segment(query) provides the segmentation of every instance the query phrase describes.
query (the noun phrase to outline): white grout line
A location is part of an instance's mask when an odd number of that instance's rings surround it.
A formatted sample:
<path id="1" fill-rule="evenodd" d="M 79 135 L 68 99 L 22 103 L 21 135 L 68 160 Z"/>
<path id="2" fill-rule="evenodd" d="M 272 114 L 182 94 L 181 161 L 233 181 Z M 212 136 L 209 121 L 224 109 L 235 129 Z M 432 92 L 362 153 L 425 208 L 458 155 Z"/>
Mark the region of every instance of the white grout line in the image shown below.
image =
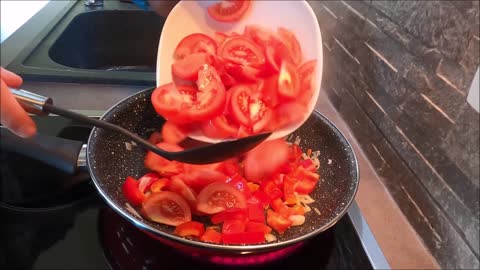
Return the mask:
<path id="1" fill-rule="evenodd" d="M 378 29 L 379 29 L 378 26 L 367 18 L 366 17 L 366 21 L 375 28 Z"/>
<path id="2" fill-rule="evenodd" d="M 389 62 L 385 57 L 372 47 L 366 42 L 364 40 L 364 44 L 376 55 L 392 69 L 393 71 L 397 73 L 398 71 L 398 69 Z"/>
<path id="3" fill-rule="evenodd" d="M 387 164 L 385 163 L 387 163 L 386 161 L 377 148 L 372 142 L 371 144 L 372 146 L 380 158 L 382 159 L 383 163 Z"/>
<path id="4" fill-rule="evenodd" d="M 426 96 L 424 94 L 420 94 L 424 99 L 438 111 L 453 124 L 455 124 L 455 121 L 448 116 L 442 109 Z"/>
<path id="5" fill-rule="evenodd" d="M 436 170 L 431 164 L 423 155 L 418 149 L 410 140 L 398 126 L 396 126 L 396 129 L 419 156 L 423 159 L 426 164 L 438 178 L 442 181 L 445 188 L 452 193 L 454 197 L 460 201 L 463 205 L 463 202 L 458 196 L 451 188 L 446 182 L 444 179 Z"/>
<path id="6" fill-rule="evenodd" d="M 350 56 L 353 60 L 357 62 L 357 64 L 360 64 L 359 60 L 355 57 L 344 47 L 342 43 L 341 43 L 333 36 L 332 36 L 338 45 Z"/>
<path id="7" fill-rule="evenodd" d="M 480 41 L 480 37 L 479 37 L 475 35 L 474 34 L 474 38 L 478 41 Z"/>
<path id="8" fill-rule="evenodd" d="M 451 87 L 458 92 L 463 96 L 465 96 L 465 93 L 463 92 L 459 89 L 449 80 L 443 75 L 438 72 L 436 72 L 436 76 L 438 77 Z"/>
<path id="9" fill-rule="evenodd" d="M 325 6 L 326 5 L 321 4 L 322 7 L 336 19 L 337 19 L 337 16 L 329 9 Z"/>
<path id="10" fill-rule="evenodd" d="M 428 220 L 423 212 L 417 204 L 406 190 L 402 184 L 400 184 L 401 187 L 404 192 L 407 196 L 418 212 L 422 217 L 425 222 L 431 230 L 433 233 L 437 241 L 436 241 L 437 243 L 435 244 L 439 245 L 438 241 L 439 242 L 442 242 L 442 239 L 435 229 L 434 229 L 432 225 Z"/>
<path id="11" fill-rule="evenodd" d="M 339 96 L 340 96 L 337 90 L 333 87 L 331 87 L 332 90 Z"/>
<path id="12" fill-rule="evenodd" d="M 367 19 L 356 10 L 345 2 L 343 1 L 341 1 L 343 5 L 344 5 L 351 11 L 356 15 L 363 20 L 365 20 Z"/>
<path id="13" fill-rule="evenodd" d="M 324 45 L 327 49 L 327 50 L 331 52 L 332 49 L 328 46 L 326 42 L 323 43 Z"/>
<path id="14" fill-rule="evenodd" d="M 366 93 L 369 97 L 382 112 L 386 115 L 388 115 L 381 105 L 380 105 L 368 91 L 365 91 Z"/>

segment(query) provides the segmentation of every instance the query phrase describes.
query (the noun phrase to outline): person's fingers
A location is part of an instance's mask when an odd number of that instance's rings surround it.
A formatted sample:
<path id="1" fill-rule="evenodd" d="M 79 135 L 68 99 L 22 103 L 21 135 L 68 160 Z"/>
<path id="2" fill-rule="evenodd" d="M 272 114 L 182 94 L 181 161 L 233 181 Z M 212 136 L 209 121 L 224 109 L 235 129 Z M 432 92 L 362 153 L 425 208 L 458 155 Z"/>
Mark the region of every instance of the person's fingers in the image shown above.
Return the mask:
<path id="1" fill-rule="evenodd" d="M 0 70 L 0 77 L 8 86 L 17 88 L 21 86 L 23 82 L 22 78 L 19 76 L 1 67 Z"/>
<path id="2" fill-rule="evenodd" d="M 0 122 L 6 127 L 19 136 L 24 137 L 28 137 L 32 136 L 36 134 L 36 125 L 26 112 L 17 101 L 10 91 L 7 85 L 2 79 L 0 81 L 1 85 L 0 100 Z"/>

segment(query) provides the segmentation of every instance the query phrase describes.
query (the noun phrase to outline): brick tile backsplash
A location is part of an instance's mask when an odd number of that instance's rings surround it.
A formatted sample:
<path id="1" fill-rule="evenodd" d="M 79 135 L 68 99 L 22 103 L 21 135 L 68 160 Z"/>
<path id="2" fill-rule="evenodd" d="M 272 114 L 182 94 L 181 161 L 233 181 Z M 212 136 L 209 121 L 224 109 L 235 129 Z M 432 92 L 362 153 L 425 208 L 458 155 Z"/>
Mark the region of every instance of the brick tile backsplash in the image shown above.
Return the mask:
<path id="1" fill-rule="evenodd" d="M 443 268 L 479 268 L 479 262 L 479 158 L 479 114 L 466 103 L 466 96 L 480 60 L 479 17 L 479 1 L 373 1 L 309 1 L 318 18 L 324 44 L 324 75 L 321 88 L 326 91 L 331 102 L 349 125 L 353 133 L 400 207 Z"/>

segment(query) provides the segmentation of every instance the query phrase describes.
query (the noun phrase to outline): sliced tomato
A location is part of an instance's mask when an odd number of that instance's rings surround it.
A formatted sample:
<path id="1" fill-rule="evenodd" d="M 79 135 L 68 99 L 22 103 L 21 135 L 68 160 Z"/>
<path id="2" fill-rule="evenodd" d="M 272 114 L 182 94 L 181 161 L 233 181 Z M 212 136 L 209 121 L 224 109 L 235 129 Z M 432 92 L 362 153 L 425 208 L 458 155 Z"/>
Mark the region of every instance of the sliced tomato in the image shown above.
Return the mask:
<path id="1" fill-rule="evenodd" d="M 275 46 L 279 41 L 277 36 L 276 33 L 270 30 L 263 26 L 250 24 L 251 25 L 246 25 L 244 29 L 244 35 L 248 37 L 254 41 L 257 44 L 264 48 L 269 47 Z"/>
<path id="2" fill-rule="evenodd" d="M 283 61 L 280 68 L 278 79 L 278 94 L 283 98 L 291 100 L 297 98 L 300 93 L 300 81 L 298 73 L 296 66 L 291 63 L 287 61 Z"/>
<path id="3" fill-rule="evenodd" d="M 293 205 L 297 203 L 297 199 L 295 195 L 296 181 L 297 180 L 288 176 L 285 176 L 283 186 L 283 196 L 284 200 L 287 205 Z"/>
<path id="4" fill-rule="evenodd" d="M 266 78 L 263 82 L 262 88 L 261 90 L 265 104 L 271 108 L 275 108 L 279 103 L 278 88 L 278 75 L 276 74 Z"/>
<path id="5" fill-rule="evenodd" d="M 211 222 L 214 224 L 218 224 L 223 222 L 227 220 L 239 220 L 246 221 L 248 217 L 248 214 L 246 209 L 238 208 L 229 208 L 221 212 L 215 214 L 211 216 Z"/>
<path id="6" fill-rule="evenodd" d="M 207 169 L 197 169 L 184 174 L 177 175 L 184 181 L 184 183 L 188 186 L 196 191 L 199 191 L 209 184 L 216 182 L 225 182 L 230 178 L 221 172 L 215 170 Z"/>
<path id="7" fill-rule="evenodd" d="M 220 170 L 226 175 L 230 177 L 232 177 L 240 173 L 240 166 L 239 162 L 237 158 L 231 158 L 233 159 L 229 159 L 223 162 L 221 167 Z"/>
<path id="8" fill-rule="evenodd" d="M 145 167 L 154 171 L 158 173 L 159 175 L 168 177 L 174 175 L 181 173 L 183 170 L 183 165 L 176 161 L 170 161 L 156 154 L 151 151 L 148 151 L 145 157 L 144 164 Z M 156 146 L 166 151 L 174 152 L 183 150 L 184 149 L 176 145 L 161 142 L 161 143 L 156 144 Z"/>
<path id="9" fill-rule="evenodd" d="M 145 193 L 149 190 L 152 184 L 160 178 L 160 176 L 156 173 L 155 172 L 151 172 L 144 175 L 138 179 L 138 190 L 139 188 L 140 192 Z"/>
<path id="10" fill-rule="evenodd" d="M 208 13 L 214 20 L 222 22 L 235 22 L 241 19 L 249 8 L 250 6 L 250 0 L 228 0 L 226 1 L 221 1 L 207 8 Z"/>
<path id="11" fill-rule="evenodd" d="M 245 231 L 246 221 L 244 220 L 236 219 L 234 220 L 225 220 L 223 223 L 222 228 L 222 232 L 223 234 L 234 233 L 244 232 Z"/>
<path id="12" fill-rule="evenodd" d="M 229 90 L 232 94 L 230 102 L 231 106 L 232 118 L 239 124 L 251 128 L 254 132 L 258 132 L 263 130 L 267 126 L 272 115 L 271 109 L 267 107 L 263 101 L 258 94 L 255 95 L 250 85 L 236 85 Z"/>
<path id="13" fill-rule="evenodd" d="M 304 118 L 306 113 L 308 112 L 306 106 L 294 101 L 283 103 L 275 108 L 274 115 L 274 120 L 272 124 L 273 129 L 277 129 L 282 128 L 286 126 L 301 122 Z"/>
<path id="14" fill-rule="evenodd" d="M 222 234 L 214 229 L 210 228 L 207 228 L 204 233 L 200 236 L 200 240 L 204 242 L 217 243 L 221 243 L 222 241 Z"/>
<path id="15" fill-rule="evenodd" d="M 303 104 L 309 104 L 314 92 L 312 86 L 312 81 L 314 74 L 317 62 L 316 60 L 311 60 L 307 62 L 306 62 L 299 67 L 298 71 L 301 83 L 301 92 L 298 100 Z"/>
<path id="16" fill-rule="evenodd" d="M 198 71 L 206 64 L 212 64 L 213 60 L 212 61 L 211 56 L 206 53 L 194 53 L 189 55 L 188 55 L 181 59 L 175 61 L 172 65 L 172 74 L 180 79 L 187 80 L 196 80 L 198 77 Z"/>
<path id="17" fill-rule="evenodd" d="M 269 178 L 281 168 L 284 164 L 288 162 L 289 154 L 290 150 L 288 145 L 284 139 L 277 139 L 276 140 L 266 141 L 249 151 L 246 155 L 244 161 L 244 171 L 246 179 L 250 181 L 260 183 L 265 178 Z"/>
<path id="18" fill-rule="evenodd" d="M 246 199 L 243 193 L 239 191 L 234 187 L 227 183 L 215 182 L 208 185 L 202 189 L 198 196 L 198 202 L 197 209 L 201 212 L 208 214 L 214 214 L 225 210 L 229 208 L 246 208 Z"/>
<path id="19" fill-rule="evenodd" d="M 186 185 L 182 178 L 177 175 L 176 175 L 171 178 L 171 182 L 169 186 L 169 190 L 174 192 L 178 194 L 184 198 L 188 203 L 193 211 L 194 210 L 195 210 L 197 206 L 197 198 L 196 194 L 190 187 Z"/>
<path id="20" fill-rule="evenodd" d="M 277 32 L 281 41 L 285 44 L 289 51 L 292 57 L 294 65 L 297 66 L 301 63 L 302 59 L 302 54 L 301 47 L 294 33 L 286 28 L 280 27 L 277 30 Z"/>
<path id="21" fill-rule="evenodd" d="M 302 80 L 308 76 L 314 73 L 316 67 L 317 61 L 318 60 L 312 59 L 314 60 L 310 60 L 302 64 L 298 69 L 300 80 Z"/>
<path id="22" fill-rule="evenodd" d="M 130 177 L 127 177 L 122 187 L 122 191 L 124 195 L 128 202 L 134 206 L 137 206 L 142 204 L 142 203 L 145 199 L 145 195 L 139 189 L 139 182 L 135 179 L 134 178 L 129 176 Z"/>
<path id="23" fill-rule="evenodd" d="M 248 215 L 248 219 L 251 221 L 253 221 L 265 223 L 265 216 L 264 209 L 261 204 L 257 203 L 258 204 L 248 204 L 247 209 Z"/>
<path id="24" fill-rule="evenodd" d="M 188 113 L 193 105 L 195 99 L 197 90 L 193 87 L 184 85 L 180 86 L 176 86 L 172 83 L 169 83 L 156 88 L 153 92 L 151 96 L 151 101 L 154 108 L 157 113 L 168 120 L 172 121 L 176 123 L 188 123 L 192 121 Z"/>
<path id="25" fill-rule="evenodd" d="M 261 184 L 262 191 L 272 200 L 279 198 L 280 198 L 283 196 L 283 192 L 282 191 L 273 181 L 269 180 L 263 180 Z"/>
<path id="26" fill-rule="evenodd" d="M 233 233 L 223 234 L 222 236 L 222 240 L 224 244 L 255 244 L 264 243 L 265 241 L 264 233 L 262 232 L 240 232 L 238 233 Z"/>
<path id="27" fill-rule="evenodd" d="M 215 68 L 209 65 L 205 65 L 199 72 L 197 82 L 198 90 L 195 103 L 193 105 L 192 109 L 189 110 L 189 114 L 192 120 L 197 121 L 203 121 L 214 118 L 222 113 L 225 107 L 226 97 L 225 88 Z"/>
<path id="28" fill-rule="evenodd" d="M 230 184 L 245 195 L 245 198 L 249 198 L 251 195 L 251 193 L 248 187 L 247 182 L 243 177 L 238 174 L 235 175 L 227 179 L 225 182 Z"/>
<path id="29" fill-rule="evenodd" d="M 246 223 L 245 230 L 247 232 L 261 232 L 265 234 L 271 233 L 272 229 L 263 222 L 258 222 L 250 221 Z"/>
<path id="30" fill-rule="evenodd" d="M 205 232 L 205 228 L 204 224 L 196 221 L 188 221 L 186 222 L 181 224 L 175 227 L 174 234 L 184 237 L 190 236 L 199 237 Z"/>
<path id="31" fill-rule="evenodd" d="M 238 82 L 242 82 L 249 83 L 256 82 L 258 78 L 261 73 L 261 70 L 257 68 L 246 65 L 241 65 L 237 64 L 227 63 L 226 65 L 225 63 L 225 68 L 226 72 L 232 76 L 236 83 Z"/>
<path id="32" fill-rule="evenodd" d="M 225 40 L 218 50 L 218 55 L 223 61 L 239 65 L 254 67 L 262 67 L 265 63 L 265 56 L 261 47 L 254 43 L 251 39 L 241 36 L 236 36 Z"/>
<path id="33" fill-rule="evenodd" d="M 167 178 L 162 178 L 157 180 L 153 183 L 152 184 L 150 188 L 151 192 L 160 192 L 165 189 L 168 188 L 171 182 L 171 180 Z"/>
<path id="34" fill-rule="evenodd" d="M 147 198 L 143 204 L 141 213 L 149 219 L 155 222 L 173 226 L 177 226 L 183 223 L 191 220 L 191 213 L 190 208 L 187 202 L 179 195 L 173 192 L 167 191 L 157 193 L 153 193 Z"/>
<path id="35" fill-rule="evenodd" d="M 177 46 L 174 52 L 174 59 L 182 59 L 187 56 L 194 53 L 207 53 L 213 55 L 216 53 L 217 48 L 216 43 L 212 38 L 207 35 L 199 33 L 195 33 L 187 36 L 182 39 Z"/>
<path id="36" fill-rule="evenodd" d="M 201 128 L 203 133 L 207 136 L 211 138 L 233 138 L 237 135 L 238 127 L 231 123 L 229 121 L 225 115 L 220 115 L 209 121 L 202 124 Z"/>
<path id="37" fill-rule="evenodd" d="M 163 140 L 167 143 L 173 144 L 177 144 L 184 140 L 187 136 L 183 130 L 172 122 L 166 121 L 162 127 L 162 136 Z"/>
<path id="38" fill-rule="evenodd" d="M 242 125 L 242 126 L 239 127 L 236 137 L 239 138 L 241 138 L 249 136 L 251 133 L 248 128 Z"/>
<path id="39" fill-rule="evenodd" d="M 266 208 L 269 204 L 270 200 L 269 196 L 263 191 L 259 190 L 254 192 L 253 192 L 251 197 L 248 199 L 248 203 L 251 204 L 259 204 L 264 208 Z"/>
<path id="40" fill-rule="evenodd" d="M 276 231 L 281 234 L 282 234 L 292 225 L 292 221 L 282 215 L 279 214 L 275 212 L 268 208 L 267 213 L 267 224 Z"/>
<path id="41" fill-rule="evenodd" d="M 157 144 L 161 142 L 162 140 L 162 136 L 161 132 L 157 131 L 154 132 L 149 136 L 148 141 L 153 144 Z"/>

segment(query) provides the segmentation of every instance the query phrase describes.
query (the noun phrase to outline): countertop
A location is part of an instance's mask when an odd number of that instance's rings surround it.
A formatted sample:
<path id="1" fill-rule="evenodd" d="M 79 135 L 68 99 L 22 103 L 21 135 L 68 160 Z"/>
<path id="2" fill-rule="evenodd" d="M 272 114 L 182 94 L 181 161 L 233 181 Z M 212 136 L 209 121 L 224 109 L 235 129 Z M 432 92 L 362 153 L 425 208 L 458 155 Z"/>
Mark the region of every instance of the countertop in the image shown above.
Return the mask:
<path id="1" fill-rule="evenodd" d="M 332 105 L 323 88 L 315 110 L 323 114 L 335 124 L 343 133 L 352 145 L 359 161 L 361 178 L 359 190 L 353 207 L 358 207 L 361 212 L 392 269 L 438 269 L 439 267 L 435 260 L 430 254 L 393 199 L 384 185 L 375 172 L 346 123 Z M 136 91 L 141 90 L 142 86 L 112 85 L 103 85 L 25 81 L 23 87 L 27 90 L 52 97 L 56 104 L 90 115 L 100 115 L 113 104 Z M 75 93 L 75 99 L 71 99 L 71 93 Z M 2 21 L 2 29 L 7 22 Z M 14 32 L 9 39 L 15 38 Z M 2 12 L 4 7 L 2 2 Z M 2 65 L 6 64 L 2 60 Z M 90 98 L 95 95 L 95 99 Z"/>

